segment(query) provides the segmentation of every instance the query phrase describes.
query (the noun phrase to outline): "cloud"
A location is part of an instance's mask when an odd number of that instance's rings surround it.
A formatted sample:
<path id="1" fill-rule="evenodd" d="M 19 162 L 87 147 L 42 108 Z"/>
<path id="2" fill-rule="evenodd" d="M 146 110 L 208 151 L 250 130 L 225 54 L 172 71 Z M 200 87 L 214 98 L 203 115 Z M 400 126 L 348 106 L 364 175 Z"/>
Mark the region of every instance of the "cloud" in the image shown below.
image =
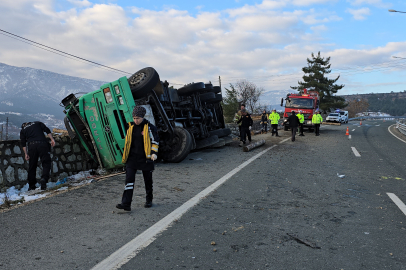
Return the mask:
<path id="1" fill-rule="evenodd" d="M 76 6 L 81 7 L 88 7 L 92 5 L 92 3 L 87 0 L 68 0 L 68 2 L 69 2 Z"/>
<path id="2" fill-rule="evenodd" d="M 348 12 L 354 16 L 352 17 L 356 20 L 365 20 L 367 15 L 368 16 L 371 15 L 370 10 L 369 8 L 363 8 L 359 9 L 347 9 L 347 13 Z"/>
<path id="3" fill-rule="evenodd" d="M 391 4 L 382 2 L 382 0 L 348 0 L 346 1 L 351 3 L 349 4 L 356 6 L 365 5 L 369 5 L 381 8 L 387 8 L 391 6 L 389 5 Z"/>

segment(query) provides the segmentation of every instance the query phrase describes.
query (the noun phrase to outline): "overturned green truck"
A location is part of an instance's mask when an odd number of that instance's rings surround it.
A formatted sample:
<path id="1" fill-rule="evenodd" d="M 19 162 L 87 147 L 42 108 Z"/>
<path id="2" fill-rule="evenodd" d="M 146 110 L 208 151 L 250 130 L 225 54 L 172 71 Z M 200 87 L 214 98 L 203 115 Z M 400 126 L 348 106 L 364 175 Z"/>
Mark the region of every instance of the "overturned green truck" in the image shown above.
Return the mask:
<path id="1" fill-rule="evenodd" d="M 71 138 L 77 137 L 92 159 L 105 169 L 112 169 L 124 166 L 121 162 L 128 122 L 132 122 L 132 110 L 137 105 L 145 106 L 147 112 L 146 118 L 157 127 L 160 138 L 160 148 L 158 158 L 168 162 L 179 162 L 186 158 L 190 151 L 229 142 L 231 131 L 225 127 L 223 112 L 221 105 L 222 97 L 220 87 L 202 83 L 192 83 L 178 89 L 169 86 L 167 82 L 162 82 L 155 69 L 148 67 L 137 72 L 130 77 L 123 77 L 115 81 L 102 85 L 98 90 L 76 97 L 73 93 L 62 99 L 62 105 L 65 109 L 65 125 Z"/>

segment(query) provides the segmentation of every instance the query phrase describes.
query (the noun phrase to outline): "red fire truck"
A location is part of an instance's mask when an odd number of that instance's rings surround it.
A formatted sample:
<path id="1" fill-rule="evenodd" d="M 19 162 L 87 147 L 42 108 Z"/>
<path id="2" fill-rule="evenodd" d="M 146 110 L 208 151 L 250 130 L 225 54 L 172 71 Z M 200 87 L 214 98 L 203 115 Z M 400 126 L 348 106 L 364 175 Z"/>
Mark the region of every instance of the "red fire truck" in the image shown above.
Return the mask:
<path id="1" fill-rule="evenodd" d="M 310 132 L 314 127 L 311 120 L 313 115 L 319 108 L 319 101 L 320 99 L 317 91 L 307 91 L 307 89 L 303 89 L 303 94 L 292 94 L 294 93 L 287 94 L 287 97 L 285 99 L 285 109 L 283 117 L 284 125 L 284 130 L 288 130 L 290 124 L 286 123 L 287 119 L 291 114 L 292 111 L 295 111 L 296 115 L 300 110 L 304 116 L 304 127 L 308 127 Z M 281 101 L 281 106 L 283 106 L 283 97 Z"/>

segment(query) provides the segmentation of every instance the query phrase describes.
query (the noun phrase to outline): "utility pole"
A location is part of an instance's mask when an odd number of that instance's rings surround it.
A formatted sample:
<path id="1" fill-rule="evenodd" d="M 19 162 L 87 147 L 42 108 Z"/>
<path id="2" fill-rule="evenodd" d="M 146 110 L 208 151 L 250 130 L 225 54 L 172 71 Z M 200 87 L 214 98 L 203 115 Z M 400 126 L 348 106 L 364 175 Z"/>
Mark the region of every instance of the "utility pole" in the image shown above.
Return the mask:
<path id="1" fill-rule="evenodd" d="M 8 116 L 6 119 L 6 134 L 5 139 L 7 142 L 8 138 Z"/>
<path id="2" fill-rule="evenodd" d="M 219 84 L 221 90 L 221 77 L 219 75 Z"/>

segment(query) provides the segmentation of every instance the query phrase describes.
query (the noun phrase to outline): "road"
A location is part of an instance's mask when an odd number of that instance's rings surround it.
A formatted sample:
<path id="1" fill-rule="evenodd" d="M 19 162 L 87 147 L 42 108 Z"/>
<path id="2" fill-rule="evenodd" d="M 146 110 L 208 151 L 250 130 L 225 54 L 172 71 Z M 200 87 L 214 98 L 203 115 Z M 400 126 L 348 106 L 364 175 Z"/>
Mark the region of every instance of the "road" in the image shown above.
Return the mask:
<path id="1" fill-rule="evenodd" d="M 395 122 L 370 121 L 361 123 L 348 123 L 351 139 L 345 135 L 346 126 L 323 126 L 319 138 L 308 132 L 294 142 L 289 141 L 289 132 L 281 132 L 282 137 L 278 138 L 266 134 L 253 137 L 268 140 L 264 147 L 244 153 L 235 141 L 232 146 L 191 153 L 186 160 L 178 164 L 158 164 L 154 176 L 154 206 L 150 209 L 143 208 L 144 194 L 141 175 L 137 176 L 132 212 L 120 212 L 113 207 L 120 201 L 124 183 L 124 176 L 113 177 L 0 214 L 0 269 L 103 269 L 111 263 L 121 265 L 121 269 L 406 269 L 405 242 L 406 216 L 388 195 L 393 194 L 406 203 L 405 183 L 406 177 L 406 143 L 393 136 L 387 129 Z M 198 193 L 206 190 L 208 193 L 191 203 Z M 157 226 L 168 220 L 169 226 Z M 355 156 L 354 147 L 361 156 Z M 128 253 L 128 258 L 119 257 Z M 346 176 L 340 179 L 337 174 Z M 127 248 L 119 249 L 127 244 Z"/>

